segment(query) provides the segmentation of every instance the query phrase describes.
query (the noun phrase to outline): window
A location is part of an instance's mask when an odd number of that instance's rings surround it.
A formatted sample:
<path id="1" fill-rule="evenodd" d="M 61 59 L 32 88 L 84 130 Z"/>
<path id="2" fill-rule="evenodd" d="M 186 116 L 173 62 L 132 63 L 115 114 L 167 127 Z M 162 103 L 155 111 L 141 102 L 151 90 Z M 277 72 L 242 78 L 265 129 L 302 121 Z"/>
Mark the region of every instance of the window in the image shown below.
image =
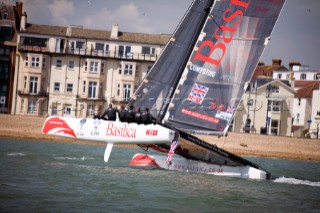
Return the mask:
<path id="1" fill-rule="evenodd" d="M 31 63 L 31 67 L 36 68 L 40 67 L 39 66 L 40 58 L 35 56 L 33 56 L 32 59 Z"/>
<path id="2" fill-rule="evenodd" d="M 92 72 L 97 73 L 98 71 L 98 62 L 90 62 L 90 72 Z"/>
<path id="3" fill-rule="evenodd" d="M 123 45 L 119 46 L 119 57 L 131 58 L 132 56 L 131 50 L 131 46 L 126 46 Z"/>
<path id="4" fill-rule="evenodd" d="M 27 85 L 27 76 L 24 76 L 24 80 L 23 85 L 24 85 L 24 89 L 26 89 Z"/>
<path id="5" fill-rule="evenodd" d="M 300 80 L 306 80 L 306 73 L 301 73 L 300 76 Z"/>
<path id="6" fill-rule="evenodd" d="M 297 113 L 297 116 L 296 123 L 299 123 L 300 119 L 300 113 Z"/>
<path id="7" fill-rule="evenodd" d="M 4 25 L 0 26 L 0 41 L 11 41 L 14 34 L 14 30 L 12 26 L 2 26 Z"/>
<path id="8" fill-rule="evenodd" d="M 120 84 L 117 84 L 117 96 L 120 96 Z"/>
<path id="9" fill-rule="evenodd" d="M 152 66 L 148 66 L 147 69 L 147 73 L 149 73 L 150 69 L 151 71 Z"/>
<path id="10" fill-rule="evenodd" d="M 272 109 L 272 111 L 279 112 L 281 111 L 281 101 L 272 101 L 272 106 L 273 104 Z"/>
<path id="11" fill-rule="evenodd" d="M 109 45 L 104 43 L 96 43 L 96 45 L 95 49 L 99 51 L 106 52 L 110 51 L 109 50 Z"/>
<path id="12" fill-rule="evenodd" d="M 28 67 L 29 63 L 28 55 L 25 59 L 25 67 Z"/>
<path id="13" fill-rule="evenodd" d="M 88 71 L 87 70 L 87 64 L 88 66 L 87 61 L 85 61 L 84 68 L 84 72 Z"/>
<path id="14" fill-rule="evenodd" d="M 123 87 L 123 98 L 126 102 L 127 101 L 130 99 L 131 89 L 131 85 L 129 84 L 124 84 Z"/>
<path id="15" fill-rule="evenodd" d="M 96 98 L 97 86 L 97 82 L 93 81 L 89 81 L 89 85 L 88 98 Z"/>
<path id="16" fill-rule="evenodd" d="M 282 74 L 280 73 L 278 73 L 277 78 L 280 79 L 282 78 Z"/>
<path id="17" fill-rule="evenodd" d="M 133 71 L 133 65 L 131 64 L 125 64 L 124 74 L 127 75 L 132 75 Z"/>
<path id="18" fill-rule="evenodd" d="M 87 115 L 90 116 L 94 115 L 95 111 L 95 105 L 88 105 L 87 110 Z"/>
<path id="19" fill-rule="evenodd" d="M 71 59 L 68 63 L 68 69 L 70 70 L 74 70 L 74 61 L 72 60 Z"/>
<path id="20" fill-rule="evenodd" d="M 83 81 L 83 92 L 82 90 L 83 94 L 86 92 L 86 81 Z"/>
<path id="21" fill-rule="evenodd" d="M 57 115 L 58 113 L 58 107 L 57 103 L 53 103 L 51 107 L 51 115 Z"/>
<path id="22" fill-rule="evenodd" d="M 122 71 L 122 67 L 121 63 L 119 63 L 118 70 L 118 74 L 121 75 Z"/>
<path id="23" fill-rule="evenodd" d="M 298 106 L 302 105 L 301 104 L 301 98 L 298 98 Z"/>
<path id="24" fill-rule="evenodd" d="M 20 110 L 21 113 L 24 113 L 24 109 L 25 111 L 24 106 L 24 99 L 21 99 L 21 103 Z"/>
<path id="25" fill-rule="evenodd" d="M 84 49 L 85 43 L 86 42 L 80 41 L 71 41 L 71 48 L 72 50 L 77 49 Z"/>
<path id="26" fill-rule="evenodd" d="M 271 125 L 270 132 L 274 135 L 278 135 L 279 127 L 279 123 L 281 123 L 277 120 L 271 120 Z"/>
<path id="27" fill-rule="evenodd" d="M 151 47 L 142 47 L 142 54 L 154 55 L 155 53 L 155 48 Z"/>
<path id="28" fill-rule="evenodd" d="M 317 111 L 316 114 L 318 116 L 320 116 L 320 111 Z"/>
<path id="29" fill-rule="evenodd" d="M 101 74 L 104 74 L 104 70 L 105 64 L 103 63 L 101 63 Z"/>
<path id="30" fill-rule="evenodd" d="M 30 79 L 29 90 L 30 94 L 37 94 L 38 78 L 39 77 L 30 77 Z"/>
<path id="31" fill-rule="evenodd" d="M 62 60 L 61 59 L 57 59 L 56 62 L 56 67 L 57 69 L 61 69 L 62 65 Z"/>
<path id="32" fill-rule="evenodd" d="M 100 83 L 99 89 L 99 93 L 101 97 L 103 93 L 103 83 Z"/>
<path id="33" fill-rule="evenodd" d="M 73 90 L 73 84 L 67 84 L 67 92 L 72 92 Z"/>
<path id="34" fill-rule="evenodd" d="M 8 12 L 4 12 L 2 16 L 2 19 L 8 19 Z"/>
<path id="35" fill-rule="evenodd" d="M 37 108 L 36 104 L 36 100 L 34 99 L 29 99 L 28 102 L 28 113 L 36 113 L 36 108 Z"/>
<path id="36" fill-rule="evenodd" d="M 72 105 L 69 104 L 65 105 L 64 110 L 64 115 L 70 116 L 71 114 L 71 106 Z"/>
<path id="37" fill-rule="evenodd" d="M 59 82 L 55 82 L 54 85 L 54 90 L 55 92 L 59 92 L 60 90 L 60 83 Z"/>
<path id="38" fill-rule="evenodd" d="M 279 86 L 273 85 L 272 88 L 272 93 L 279 93 Z"/>
<path id="39" fill-rule="evenodd" d="M 42 68 L 46 68 L 46 58 L 43 58 L 42 61 Z"/>

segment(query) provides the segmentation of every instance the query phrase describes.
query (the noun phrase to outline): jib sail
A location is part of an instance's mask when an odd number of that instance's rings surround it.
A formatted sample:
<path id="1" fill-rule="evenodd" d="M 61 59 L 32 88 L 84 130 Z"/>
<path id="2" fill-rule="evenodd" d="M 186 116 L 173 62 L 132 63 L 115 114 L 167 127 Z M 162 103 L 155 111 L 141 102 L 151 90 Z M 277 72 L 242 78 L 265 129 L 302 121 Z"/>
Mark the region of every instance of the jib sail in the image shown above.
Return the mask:
<path id="1" fill-rule="evenodd" d="M 175 88 L 188 61 L 190 55 L 197 40 L 198 36 L 207 17 L 213 2 L 212 0 L 206 1 L 194 1 L 189 8 L 170 39 L 159 58 L 155 63 L 135 93 L 134 97 L 129 101 L 129 105 L 133 105 L 135 107 L 147 107 L 150 109 L 150 113 L 156 118 L 161 119 L 165 113 L 166 107 L 175 90 Z"/>

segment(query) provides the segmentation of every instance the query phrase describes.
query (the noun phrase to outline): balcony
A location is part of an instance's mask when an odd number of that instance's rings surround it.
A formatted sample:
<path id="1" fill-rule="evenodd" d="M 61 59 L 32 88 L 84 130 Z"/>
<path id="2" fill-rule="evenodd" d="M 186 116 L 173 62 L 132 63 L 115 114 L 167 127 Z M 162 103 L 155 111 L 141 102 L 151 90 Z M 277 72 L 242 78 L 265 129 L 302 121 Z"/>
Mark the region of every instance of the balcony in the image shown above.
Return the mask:
<path id="1" fill-rule="evenodd" d="M 88 57 L 106 59 L 106 58 L 119 59 L 131 60 L 140 61 L 149 61 L 153 62 L 157 60 L 158 56 L 157 54 L 146 54 L 134 52 L 109 51 L 105 51 L 92 49 L 81 49 L 77 48 L 73 49 L 70 48 L 66 50 L 64 49 L 46 47 L 34 45 L 29 45 L 19 44 L 18 49 L 19 51 L 24 52 L 40 53 L 53 54 L 73 55 L 84 56 Z"/>
<path id="2" fill-rule="evenodd" d="M 31 96 L 44 97 L 48 97 L 49 95 L 49 93 L 44 91 L 42 91 L 35 93 L 30 93 L 29 91 L 25 90 L 18 90 L 18 95 L 23 96 Z"/>

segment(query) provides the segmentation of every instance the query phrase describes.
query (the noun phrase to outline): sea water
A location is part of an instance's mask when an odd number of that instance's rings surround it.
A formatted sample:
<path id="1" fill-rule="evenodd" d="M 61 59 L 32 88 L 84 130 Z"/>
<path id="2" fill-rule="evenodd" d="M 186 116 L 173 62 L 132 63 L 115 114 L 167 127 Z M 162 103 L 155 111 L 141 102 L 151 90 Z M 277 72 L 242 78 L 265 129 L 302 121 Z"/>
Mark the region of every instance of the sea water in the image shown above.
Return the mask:
<path id="1" fill-rule="evenodd" d="M 43 142 L 27 140 L 26 141 L 0 138 L 0 212 L 145 212 L 149 213 L 156 212 L 320 212 L 320 162 L 296 161 L 254 157 L 246 158 L 263 167 L 277 177 L 270 181 L 264 180 L 253 180 L 215 176 L 211 175 L 162 170 L 158 169 L 150 170 L 134 168 L 127 165 L 134 154 L 143 150 L 135 148 L 114 147 L 108 163 L 103 162 L 104 146 L 72 143 Z"/>

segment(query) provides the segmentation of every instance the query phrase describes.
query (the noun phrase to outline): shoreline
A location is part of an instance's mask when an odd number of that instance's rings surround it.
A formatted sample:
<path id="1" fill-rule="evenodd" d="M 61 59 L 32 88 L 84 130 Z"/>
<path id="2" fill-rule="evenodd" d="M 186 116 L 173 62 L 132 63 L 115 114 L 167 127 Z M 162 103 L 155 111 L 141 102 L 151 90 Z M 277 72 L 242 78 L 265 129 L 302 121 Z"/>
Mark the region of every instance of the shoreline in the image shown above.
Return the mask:
<path id="1" fill-rule="evenodd" d="M 276 158 L 293 160 L 314 161 L 320 161 L 320 140 L 313 139 L 297 138 L 256 134 L 238 133 L 230 132 L 227 137 L 223 137 L 219 138 L 215 136 L 203 135 L 196 135 L 200 138 L 225 150 L 237 155 L 242 156 L 262 157 L 271 158 Z M 6 138 L 41 141 L 44 142 L 48 141 L 52 142 L 75 143 L 94 145 L 105 146 L 105 142 L 98 142 L 67 138 L 49 135 L 46 135 L 41 132 L 42 126 L 46 118 L 44 117 L 40 117 L 17 115 L 0 114 L 0 138 Z M 123 147 L 138 148 L 138 146 L 131 144 L 125 145 L 115 144 L 118 146 Z"/>

